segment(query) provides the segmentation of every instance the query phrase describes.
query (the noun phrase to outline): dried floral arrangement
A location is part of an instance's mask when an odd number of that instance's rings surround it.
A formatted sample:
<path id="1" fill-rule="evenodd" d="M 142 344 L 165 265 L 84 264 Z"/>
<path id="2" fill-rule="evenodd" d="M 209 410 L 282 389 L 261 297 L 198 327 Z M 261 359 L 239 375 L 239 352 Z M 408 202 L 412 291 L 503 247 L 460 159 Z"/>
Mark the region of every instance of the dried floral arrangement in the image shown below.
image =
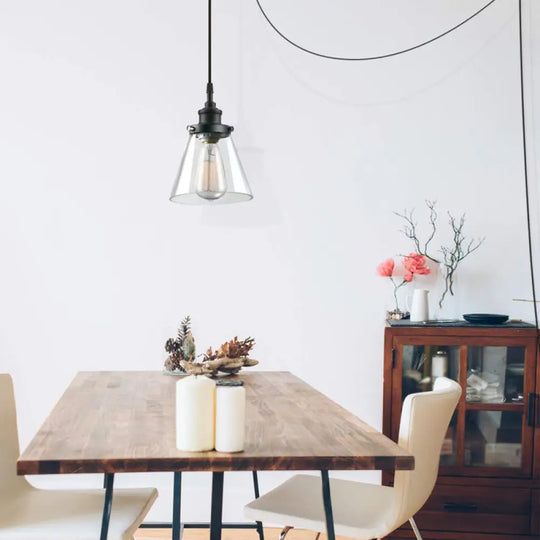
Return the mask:
<path id="1" fill-rule="evenodd" d="M 165 350 L 170 354 L 165 361 L 164 366 L 166 370 L 172 372 L 176 371 L 185 372 L 181 364 L 183 362 L 194 362 L 195 358 L 195 343 L 191 328 L 191 320 L 190 316 L 186 316 L 182 321 L 176 337 L 168 339 L 165 344 Z"/>
<path id="2" fill-rule="evenodd" d="M 244 367 L 250 367 L 258 364 L 258 361 L 247 357 L 255 344 L 255 340 L 250 337 L 240 341 L 236 336 L 235 338 L 221 345 L 221 347 L 215 351 L 210 347 L 204 355 L 201 362 L 181 360 L 180 363 L 183 369 L 190 374 L 215 376 L 220 372 L 228 374 L 236 374 Z"/>
<path id="3" fill-rule="evenodd" d="M 436 235 L 437 229 L 438 214 L 436 208 L 436 201 L 425 200 L 425 203 L 429 212 L 429 232 L 425 240 L 421 242 L 418 230 L 418 224 L 415 220 L 414 209 L 406 210 L 402 213 L 394 212 L 394 214 L 403 219 L 405 223 L 401 231 L 405 236 L 413 242 L 416 253 L 425 257 L 430 260 L 443 266 L 445 287 L 439 300 L 439 307 L 441 307 L 447 294 L 454 295 L 454 281 L 457 268 L 464 259 L 479 248 L 485 240 L 485 237 L 479 238 L 467 238 L 464 233 L 465 220 L 466 216 L 462 214 L 458 219 L 447 211 L 452 237 L 452 242 L 449 246 L 442 245 L 439 250 L 441 257 L 435 257 L 429 247 Z"/>

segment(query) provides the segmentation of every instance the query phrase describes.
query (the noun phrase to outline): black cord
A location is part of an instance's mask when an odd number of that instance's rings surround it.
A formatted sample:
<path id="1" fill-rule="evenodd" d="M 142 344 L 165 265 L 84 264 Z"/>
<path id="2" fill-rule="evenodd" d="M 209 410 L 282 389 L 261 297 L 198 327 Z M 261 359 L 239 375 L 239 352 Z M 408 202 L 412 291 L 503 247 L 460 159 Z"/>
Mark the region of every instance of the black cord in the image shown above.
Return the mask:
<path id="1" fill-rule="evenodd" d="M 209 107 L 213 102 L 213 98 L 214 92 L 212 80 L 212 0 L 208 0 L 208 18 L 207 22 L 208 44 L 208 76 L 206 88 L 207 99 L 206 102 Z"/>
<path id="2" fill-rule="evenodd" d="M 319 57 L 333 60 L 346 61 L 362 61 L 377 60 L 391 57 L 406 53 L 427 45 L 443 37 L 464 25 L 478 15 L 496 1 L 492 0 L 469 17 L 450 29 L 424 42 L 408 48 L 390 53 L 381 55 L 365 57 L 344 57 L 334 56 L 316 52 L 306 48 L 296 43 L 282 33 L 269 18 L 261 5 L 260 0 L 255 0 L 261 12 L 268 23 L 279 36 L 293 46 L 309 54 Z"/>
<path id="3" fill-rule="evenodd" d="M 207 27 L 208 35 L 208 82 L 209 87 L 212 83 L 212 0 L 208 0 L 208 29 Z"/>
<path id="4" fill-rule="evenodd" d="M 529 258 L 530 274 L 533 300 L 535 323 L 537 330 L 537 341 L 538 339 L 538 333 L 539 323 L 537 302 L 535 280 L 532 241 L 530 201 L 528 171 L 528 161 L 526 139 L 526 120 L 524 90 L 524 73 L 523 50 L 522 10 L 522 0 L 519 0 L 519 48 L 520 70 L 520 86 L 521 108 L 522 132 L 523 156 L 526 208 Z M 538 342 L 536 348 L 538 351 Z"/>

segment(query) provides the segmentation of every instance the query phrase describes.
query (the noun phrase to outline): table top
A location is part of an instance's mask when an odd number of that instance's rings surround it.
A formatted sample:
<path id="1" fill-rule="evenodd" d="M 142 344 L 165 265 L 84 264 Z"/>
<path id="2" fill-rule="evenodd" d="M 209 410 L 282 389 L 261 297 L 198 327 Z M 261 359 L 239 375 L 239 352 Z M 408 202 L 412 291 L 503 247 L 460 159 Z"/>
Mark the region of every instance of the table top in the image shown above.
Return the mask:
<path id="1" fill-rule="evenodd" d="M 389 439 L 289 372 L 244 371 L 236 377 L 244 381 L 247 397 L 245 451 L 237 453 L 202 452 L 198 453 L 179 451 L 175 443 L 175 385 L 179 378 L 158 372 L 81 372 L 76 376 L 17 463 L 17 474 L 106 473 L 165 471 L 303 470 L 409 470 L 414 468 L 414 458 Z"/>

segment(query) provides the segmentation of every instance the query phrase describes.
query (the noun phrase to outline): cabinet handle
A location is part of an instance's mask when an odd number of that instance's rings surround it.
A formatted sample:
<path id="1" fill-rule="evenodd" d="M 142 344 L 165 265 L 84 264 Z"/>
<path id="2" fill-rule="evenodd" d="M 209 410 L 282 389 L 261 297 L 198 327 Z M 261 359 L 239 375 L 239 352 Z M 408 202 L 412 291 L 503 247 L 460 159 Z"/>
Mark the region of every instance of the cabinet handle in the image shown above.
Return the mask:
<path id="1" fill-rule="evenodd" d="M 478 511 L 478 506 L 475 504 L 468 504 L 450 503 L 446 503 L 443 505 L 443 509 L 450 512 L 457 512 L 470 513 Z"/>
<path id="2" fill-rule="evenodd" d="M 528 402 L 527 421 L 527 425 L 531 427 L 535 427 L 535 407 L 536 395 L 533 393 L 529 393 L 528 396 Z"/>

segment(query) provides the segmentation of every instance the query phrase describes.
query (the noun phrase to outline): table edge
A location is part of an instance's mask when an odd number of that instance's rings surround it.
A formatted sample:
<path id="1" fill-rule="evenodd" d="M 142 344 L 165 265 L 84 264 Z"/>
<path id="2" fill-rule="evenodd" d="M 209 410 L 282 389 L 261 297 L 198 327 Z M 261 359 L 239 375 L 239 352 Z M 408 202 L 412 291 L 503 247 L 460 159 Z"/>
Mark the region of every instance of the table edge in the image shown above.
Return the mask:
<path id="1" fill-rule="evenodd" d="M 196 457 L 146 459 L 68 460 L 49 460 L 43 461 L 17 460 L 17 475 L 24 475 L 104 473 L 163 472 L 179 472 L 212 471 L 217 472 L 263 470 L 271 471 L 326 470 L 399 470 L 405 471 L 414 469 L 414 456 L 357 457 L 345 456 L 293 456 L 285 458 L 247 457 L 244 461 L 239 454 L 234 454 L 234 461 L 227 455 L 200 458 Z"/>

